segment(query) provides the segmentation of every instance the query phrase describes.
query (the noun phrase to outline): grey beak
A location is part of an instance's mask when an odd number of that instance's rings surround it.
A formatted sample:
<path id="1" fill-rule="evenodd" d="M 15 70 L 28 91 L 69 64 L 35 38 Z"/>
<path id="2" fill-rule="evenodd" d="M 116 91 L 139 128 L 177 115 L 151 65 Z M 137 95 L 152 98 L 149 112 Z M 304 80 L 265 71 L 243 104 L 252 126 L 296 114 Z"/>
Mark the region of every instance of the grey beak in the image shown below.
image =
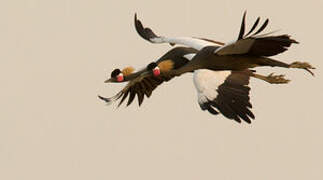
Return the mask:
<path id="1" fill-rule="evenodd" d="M 146 71 L 144 72 L 139 76 L 143 76 L 142 77 L 150 75 L 151 72 L 150 71 Z"/>
<path id="2" fill-rule="evenodd" d="M 105 79 L 104 83 L 108 83 L 112 82 L 112 79 L 111 78 L 106 80 Z"/>

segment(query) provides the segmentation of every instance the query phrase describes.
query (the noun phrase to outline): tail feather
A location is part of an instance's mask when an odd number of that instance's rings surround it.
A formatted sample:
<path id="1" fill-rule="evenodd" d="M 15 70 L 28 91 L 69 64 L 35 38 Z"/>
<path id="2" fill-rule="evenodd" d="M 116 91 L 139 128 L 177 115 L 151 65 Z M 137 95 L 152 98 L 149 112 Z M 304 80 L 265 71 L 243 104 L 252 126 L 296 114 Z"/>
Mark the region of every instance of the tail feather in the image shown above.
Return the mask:
<path id="1" fill-rule="evenodd" d="M 299 42 L 295 41 L 297 40 L 291 39 L 289 35 L 280 35 L 278 36 L 271 36 L 256 38 L 255 39 L 254 43 L 250 49 L 248 53 L 248 54 L 258 56 L 267 56 L 267 57 L 276 55 L 282 53 L 288 49 L 293 43 L 297 44 Z"/>

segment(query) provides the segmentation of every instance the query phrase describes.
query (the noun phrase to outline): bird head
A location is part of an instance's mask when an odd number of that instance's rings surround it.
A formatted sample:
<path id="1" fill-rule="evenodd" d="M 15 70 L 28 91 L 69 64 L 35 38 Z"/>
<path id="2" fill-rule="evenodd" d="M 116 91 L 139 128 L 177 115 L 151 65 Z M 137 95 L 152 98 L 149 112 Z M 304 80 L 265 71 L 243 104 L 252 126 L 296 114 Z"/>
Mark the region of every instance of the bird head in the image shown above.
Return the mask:
<path id="1" fill-rule="evenodd" d="M 123 82 L 124 80 L 124 76 L 120 69 L 115 69 L 111 72 L 111 76 L 110 79 L 106 80 L 105 83 L 116 82 Z"/>
<path id="2" fill-rule="evenodd" d="M 148 64 L 147 69 L 148 71 L 152 72 L 154 76 L 159 76 L 160 74 L 160 68 L 159 68 L 157 63 L 155 62 L 151 62 L 153 63 Z"/>

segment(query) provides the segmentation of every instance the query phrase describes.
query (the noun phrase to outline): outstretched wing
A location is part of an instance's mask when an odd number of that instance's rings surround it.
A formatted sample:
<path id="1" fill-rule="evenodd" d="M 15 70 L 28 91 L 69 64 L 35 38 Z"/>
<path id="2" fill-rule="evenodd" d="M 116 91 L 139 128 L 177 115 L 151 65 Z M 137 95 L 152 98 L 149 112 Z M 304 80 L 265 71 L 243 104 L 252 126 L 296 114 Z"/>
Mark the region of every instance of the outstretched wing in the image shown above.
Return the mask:
<path id="1" fill-rule="evenodd" d="M 218 55 L 234 55 L 243 54 L 255 56 L 273 56 L 281 53 L 285 51 L 294 43 L 299 43 L 289 37 L 291 36 L 284 34 L 286 35 L 269 36 L 270 33 L 265 34 L 261 35 L 257 35 L 265 29 L 269 22 L 268 18 L 256 32 L 254 32 L 260 20 L 260 17 L 258 17 L 251 29 L 245 35 L 245 23 L 246 11 L 243 16 L 239 34 L 237 40 L 224 46 L 223 46 L 214 52 Z"/>
<path id="2" fill-rule="evenodd" d="M 140 20 L 137 19 L 137 14 L 135 14 L 135 17 L 134 22 L 136 30 L 139 35 L 146 40 L 151 42 L 153 43 L 157 43 L 158 42 L 154 42 L 158 39 L 162 37 L 157 36 L 150 28 L 146 27 L 143 26 Z"/>
<path id="3" fill-rule="evenodd" d="M 208 46 L 220 46 L 224 45 L 224 43 L 213 40 L 203 38 L 183 37 L 171 37 L 159 36 L 154 33 L 151 28 L 147 27 L 144 27 L 142 23 L 138 18 L 137 20 L 137 14 L 135 14 L 134 22 L 137 33 L 144 39 L 152 43 L 169 43 L 170 45 L 174 45 L 179 44 L 194 48 L 194 49 L 201 50 L 203 47 Z"/>
<path id="4" fill-rule="evenodd" d="M 109 98 L 98 96 L 99 98 L 109 104 L 110 104 L 120 99 L 121 99 L 118 105 L 118 107 L 123 103 L 125 99 L 129 96 L 128 100 L 127 105 L 128 106 L 132 103 L 136 96 L 137 96 L 139 105 L 140 106 L 144 100 L 145 95 L 148 99 L 149 98 L 154 90 L 161 84 L 166 81 L 169 81 L 171 78 L 164 76 L 160 76 L 156 77 L 151 75 L 147 75 L 146 77 L 138 77 L 138 78 L 134 80 L 129 82 L 121 91 L 114 96 Z"/>
<path id="5" fill-rule="evenodd" d="M 254 114 L 251 111 L 252 106 L 250 102 L 249 94 L 250 88 L 248 87 L 249 81 L 250 76 L 252 72 L 248 70 L 242 71 L 214 71 L 208 70 L 202 69 L 204 70 L 198 70 L 194 72 L 194 84 L 198 92 L 198 102 L 202 110 L 206 110 L 212 114 L 217 114 L 221 113 L 226 117 L 234 120 L 240 123 L 241 119 L 248 123 L 251 123 L 251 119 L 255 118 Z"/>

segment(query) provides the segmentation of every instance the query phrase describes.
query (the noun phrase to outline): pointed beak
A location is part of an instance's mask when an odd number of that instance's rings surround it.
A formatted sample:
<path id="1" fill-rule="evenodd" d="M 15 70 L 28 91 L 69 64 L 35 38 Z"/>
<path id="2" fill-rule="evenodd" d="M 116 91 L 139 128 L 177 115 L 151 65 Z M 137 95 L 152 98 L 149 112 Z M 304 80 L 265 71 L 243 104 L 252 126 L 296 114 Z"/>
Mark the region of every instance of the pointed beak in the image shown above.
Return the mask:
<path id="1" fill-rule="evenodd" d="M 112 79 L 111 78 L 106 80 L 105 79 L 104 83 L 108 83 L 112 82 Z"/>
<path id="2" fill-rule="evenodd" d="M 143 72 L 140 76 L 142 76 L 142 77 L 150 75 L 150 72 L 148 71 Z"/>

